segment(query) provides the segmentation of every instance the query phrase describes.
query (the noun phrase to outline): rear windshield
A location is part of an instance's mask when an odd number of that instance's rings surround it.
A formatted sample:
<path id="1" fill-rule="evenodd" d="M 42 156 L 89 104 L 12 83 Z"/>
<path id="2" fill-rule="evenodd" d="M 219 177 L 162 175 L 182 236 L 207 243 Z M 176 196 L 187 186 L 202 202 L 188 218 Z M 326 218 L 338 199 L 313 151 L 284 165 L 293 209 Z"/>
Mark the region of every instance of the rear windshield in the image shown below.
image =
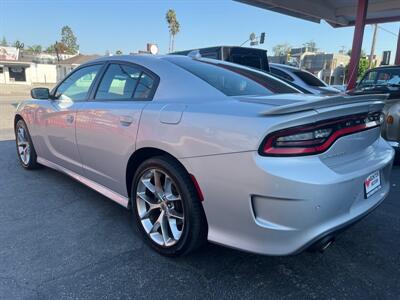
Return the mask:
<path id="1" fill-rule="evenodd" d="M 174 57 L 168 57 L 166 59 L 205 81 L 212 86 L 228 96 L 255 95 L 270 95 L 276 93 L 298 93 L 299 91 L 280 81 L 263 74 L 242 68 L 238 68 L 228 65 L 191 59 Z"/>
<path id="2" fill-rule="evenodd" d="M 327 86 L 322 81 L 313 75 L 307 72 L 301 71 L 294 71 L 292 72 L 296 75 L 307 84 L 311 86 L 320 87 L 322 87 Z"/>

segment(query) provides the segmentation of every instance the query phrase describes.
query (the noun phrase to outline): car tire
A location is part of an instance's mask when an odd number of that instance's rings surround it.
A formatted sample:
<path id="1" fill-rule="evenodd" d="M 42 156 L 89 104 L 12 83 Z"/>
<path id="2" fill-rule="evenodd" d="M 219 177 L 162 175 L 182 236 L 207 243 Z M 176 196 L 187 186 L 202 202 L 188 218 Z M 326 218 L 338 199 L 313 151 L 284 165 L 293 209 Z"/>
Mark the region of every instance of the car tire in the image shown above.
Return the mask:
<path id="1" fill-rule="evenodd" d="M 197 191 L 187 171 L 175 160 L 167 156 L 159 156 L 144 161 L 138 168 L 133 179 L 131 195 L 131 205 L 135 222 L 145 241 L 160 254 L 168 256 L 180 256 L 188 254 L 201 246 L 206 242 L 207 236 L 207 223 L 203 208 Z"/>
<path id="2" fill-rule="evenodd" d="M 30 170 L 36 169 L 40 166 L 37 162 L 37 155 L 30 135 L 28 129 L 24 120 L 21 119 L 16 122 L 15 128 L 15 136 L 17 152 L 19 160 L 21 164 L 25 169 Z"/>

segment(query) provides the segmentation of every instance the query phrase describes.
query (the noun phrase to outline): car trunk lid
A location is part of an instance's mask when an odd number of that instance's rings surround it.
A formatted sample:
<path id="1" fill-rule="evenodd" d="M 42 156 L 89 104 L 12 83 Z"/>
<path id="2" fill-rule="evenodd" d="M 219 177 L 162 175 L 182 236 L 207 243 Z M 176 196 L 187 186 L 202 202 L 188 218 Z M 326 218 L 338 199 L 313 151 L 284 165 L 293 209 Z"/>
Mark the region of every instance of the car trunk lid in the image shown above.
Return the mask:
<path id="1" fill-rule="evenodd" d="M 256 103 L 260 105 L 259 112 L 260 117 L 266 117 L 276 120 L 276 124 L 273 128 L 273 132 L 293 127 L 292 119 L 298 119 L 295 126 L 304 125 L 311 125 L 344 117 L 357 115 L 366 116 L 370 113 L 381 112 L 387 95 L 364 95 L 356 96 L 340 95 L 329 97 L 298 95 L 274 95 L 265 97 L 240 97 L 239 101 L 243 102 Z M 320 154 L 323 159 L 337 161 L 338 157 L 347 155 L 358 151 L 362 151 L 370 146 L 378 139 L 380 134 L 379 127 L 372 129 L 348 134 L 345 139 L 339 137 L 327 150 Z M 297 117 L 307 112 L 313 114 L 308 117 L 301 120 Z"/>

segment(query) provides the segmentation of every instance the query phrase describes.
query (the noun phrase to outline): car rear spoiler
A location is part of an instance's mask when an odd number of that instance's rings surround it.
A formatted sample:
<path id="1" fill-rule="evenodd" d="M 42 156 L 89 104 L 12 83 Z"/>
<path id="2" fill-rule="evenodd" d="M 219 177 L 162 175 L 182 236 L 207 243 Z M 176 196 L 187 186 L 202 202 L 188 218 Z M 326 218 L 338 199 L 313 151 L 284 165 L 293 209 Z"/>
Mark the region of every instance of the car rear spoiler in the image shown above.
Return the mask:
<path id="1" fill-rule="evenodd" d="M 356 95 L 358 96 L 341 95 L 321 98 L 314 100 L 293 103 L 272 108 L 261 113 L 261 115 L 268 116 L 277 115 L 281 115 L 300 112 L 304 111 L 313 110 L 335 106 L 353 104 L 365 102 L 372 105 L 382 104 L 384 100 L 388 99 L 389 94 L 372 94 L 368 95 Z"/>

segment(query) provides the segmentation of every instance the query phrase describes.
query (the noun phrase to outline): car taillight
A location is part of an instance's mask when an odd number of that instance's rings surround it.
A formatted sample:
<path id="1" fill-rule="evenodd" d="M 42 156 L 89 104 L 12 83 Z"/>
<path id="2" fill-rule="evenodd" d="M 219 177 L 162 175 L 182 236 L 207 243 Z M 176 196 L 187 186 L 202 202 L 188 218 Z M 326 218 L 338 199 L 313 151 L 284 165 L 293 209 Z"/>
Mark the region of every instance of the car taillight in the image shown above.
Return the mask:
<path id="1" fill-rule="evenodd" d="M 382 119 L 380 112 L 365 114 L 359 114 L 321 121 L 316 123 L 299 126 L 281 130 L 269 134 L 264 140 L 259 150 L 260 155 L 269 156 L 290 156 L 309 155 L 321 153 L 325 151 L 339 138 L 343 136 L 380 126 Z"/>

